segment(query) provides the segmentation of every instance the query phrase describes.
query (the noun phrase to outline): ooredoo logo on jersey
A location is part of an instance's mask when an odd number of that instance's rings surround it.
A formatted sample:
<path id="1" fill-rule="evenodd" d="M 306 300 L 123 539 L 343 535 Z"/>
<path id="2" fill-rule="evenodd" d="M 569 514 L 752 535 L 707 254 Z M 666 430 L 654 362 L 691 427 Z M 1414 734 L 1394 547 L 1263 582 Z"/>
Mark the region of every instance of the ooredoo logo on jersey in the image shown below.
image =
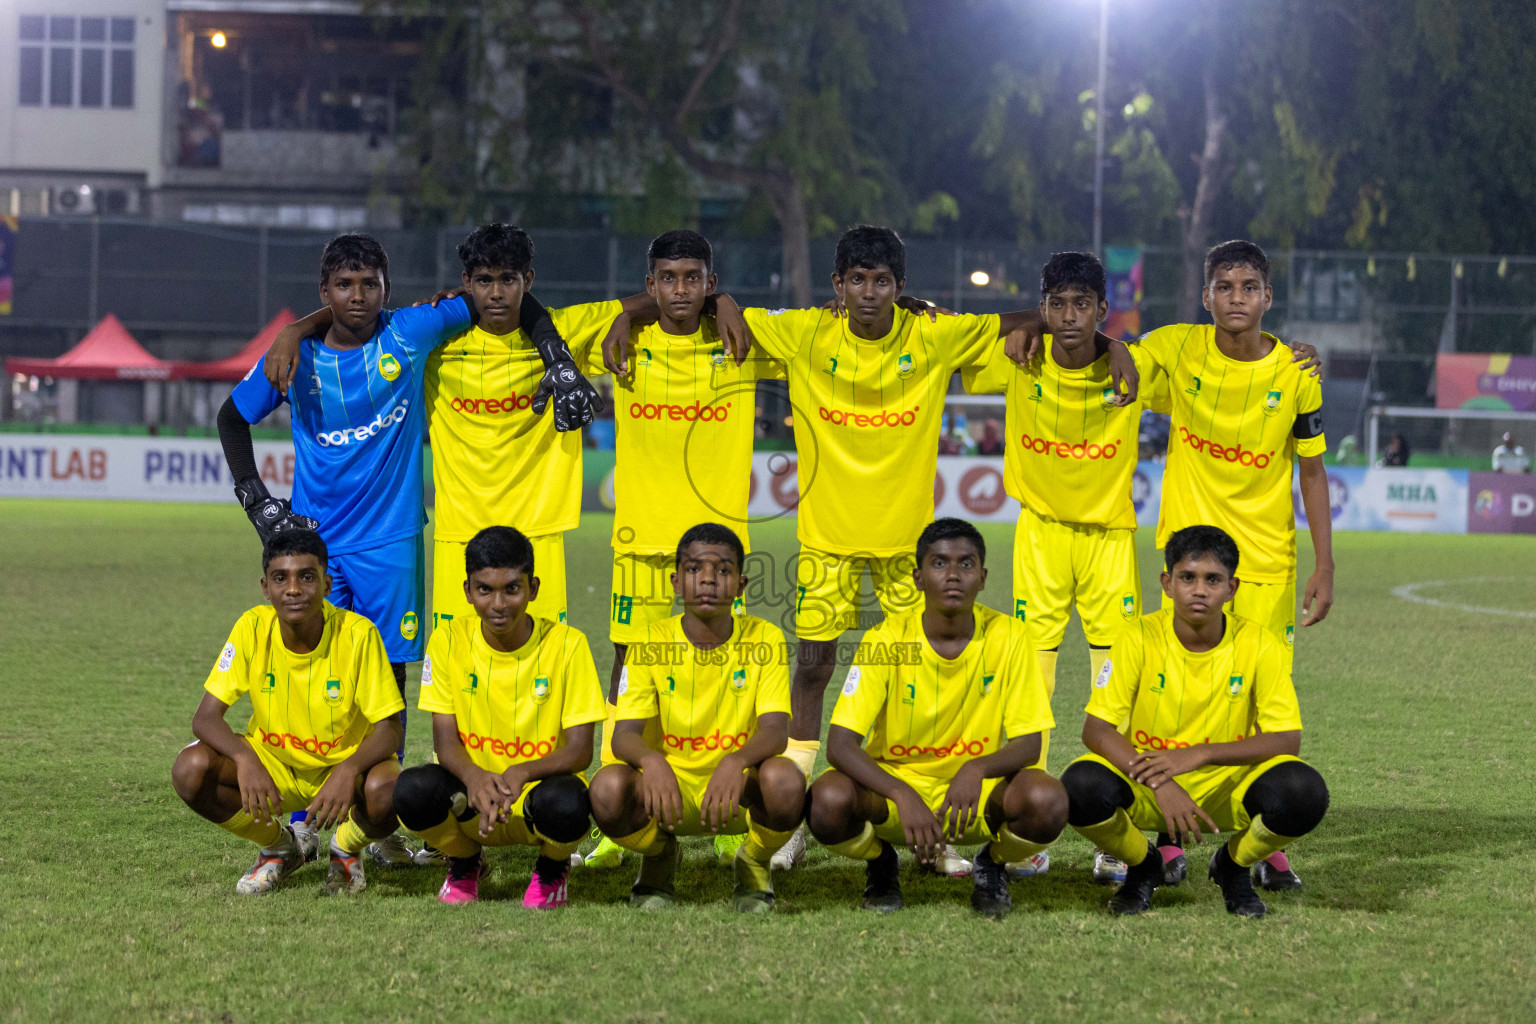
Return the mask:
<path id="1" fill-rule="evenodd" d="M 1180 440 L 1195 451 L 1207 454 L 1212 458 L 1247 467 L 1262 470 L 1270 465 L 1274 452 L 1259 453 L 1244 447 L 1239 441 L 1236 445 L 1225 446 L 1209 439 L 1204 438 L 1181 426 L 1179 430 Z"/>
<path id="2" fill-rule="evenodd" d="M 410 399 L 406 398 L 388 412 L 379 414 L 365 426 L 344 428 L 327 432 L 315 433 L 315 440 L 322 447 L 332 447 L 349 445 L 354 442 L 363 442 L 402 421 L 406 418 Z"/>

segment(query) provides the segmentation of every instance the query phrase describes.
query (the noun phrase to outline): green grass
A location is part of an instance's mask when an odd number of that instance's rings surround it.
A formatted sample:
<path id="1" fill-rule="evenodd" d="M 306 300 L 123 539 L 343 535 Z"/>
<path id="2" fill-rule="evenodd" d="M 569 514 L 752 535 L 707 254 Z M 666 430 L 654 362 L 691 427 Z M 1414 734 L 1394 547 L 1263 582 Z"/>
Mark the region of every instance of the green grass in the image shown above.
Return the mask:
<path id="1" fill-rule="evenodd" d="M 371 870 L 369 890 L 356 899 L 321 900 L 321 866 L 308 867 L 272 898 L 240 899 L 232 887 L 254 852 L 181 806 L 168 781 L 206 674 L 237 614 L 259 600 L 256 540 L 234 507 L 0 500 L 0 662 L 6 674 L 0 744 L 0 1019 L 220 1021 L 633 1021 L 1408 1020 L 1536 1020 L 1535 766 L 1535 622 L 1412 603 L 1390 596 L 1393 587 L 1420 581 L 1515 577 L 1425 592 L 1440 601 L 1536 612 L 1536 545 L 1531 538 L 1340 535 L 1338 605 L 1327 623 L 1298 636 L 1297 681 L 1307 725 L 1304 754 L 1327 775 L 1334 799 L 1328 819 L 1293 850 L 1306 890 L 1270 896 L 1271 916 L 1258 923 L 1230 919 L 1203 873 L 1204 851 L 1191 851 L 1191 882 L 1158 893 L 1152 915 L 1119 922 L 1103 910 L 1108 891 L 1087 881 L 1090 847 L 1071 833 L 1056 845 L 1050 875 L 1014 885 L 1015 914 L 998 924 L 971 915 L 968 882 L 907 878 L 908 910 L 885 920 L 855 910 L 863 872 L 813 846 L 808 868 L 778 877 L 779 913 L 743 920 L 725 909 L 730 877 L 693 841 L 679 882 L 687 903 L 674 913 L 639 917 L 622 905 L 632 872 L 574 875 L 569 908 L 538 917 L 518 905 L 532 851 L 494 851 L 498 871 L 478 906 L 445 909 L 433 899 L 440 872 Z M 600 673 L 612 657 L 605 635 L 609 519 L 594 515 L 569 539 L 571 620 L 592 635 Z M 1075 626 L 1062 657 L 1053 768 L 1077 752 L 1088 660 Z M 994 565 L 986 599 L 1007 608 L 1010 528 L 987 527 Z M 792 521 L 758 526 L 753 544 L 781 559 L 794 553 Z M 411 717 L 409 761 L 429 756 L 428 722 Z M 1155 589 L 1149 537 L 1143 536 L 1144 583 Z"/>

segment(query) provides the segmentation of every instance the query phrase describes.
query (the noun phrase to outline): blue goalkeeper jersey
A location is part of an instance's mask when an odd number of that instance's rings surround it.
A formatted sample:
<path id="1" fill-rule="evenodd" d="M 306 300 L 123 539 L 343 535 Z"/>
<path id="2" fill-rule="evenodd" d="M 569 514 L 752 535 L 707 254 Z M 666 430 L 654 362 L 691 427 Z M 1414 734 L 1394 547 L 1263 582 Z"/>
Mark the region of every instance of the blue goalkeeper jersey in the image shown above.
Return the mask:
<path id="1" fill-rule="evenodd" d="M 268 383 L 258 362 L 231 393 L 236 407 L 247 422 L 257 424 L 286 400 L 292 405 L 292 433 L 296 459 L 292 509 L 317 520 L 330 554 L 339 555 L 378 546 L 417 534 L 424 524 L 422 449 L 425 437 L 424 372 L 432 349 L 471 326 L 470 309 L 461 298 L 383 312 L 375 335 L 362 347 L 344 351 L 328 348 L 319 337 L 303 339 L 298 369 L 286 398 Z"/>

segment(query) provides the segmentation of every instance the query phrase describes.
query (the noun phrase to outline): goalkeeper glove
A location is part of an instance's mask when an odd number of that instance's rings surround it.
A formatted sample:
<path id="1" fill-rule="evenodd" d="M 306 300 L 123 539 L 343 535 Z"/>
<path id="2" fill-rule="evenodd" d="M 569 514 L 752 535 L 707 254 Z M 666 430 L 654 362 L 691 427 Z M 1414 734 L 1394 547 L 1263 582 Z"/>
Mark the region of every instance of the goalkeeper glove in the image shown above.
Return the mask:
<path id="1" fill-rule="evenodd" d="M 546 370 L 532 399 L 531 408 L 535 415 L 542 415 L 549 401 L 553 396 L 556 431 L 563 432 L 577 429 L 592 422 L 601 403 L 600 395 L 579 371 L 566 343 L 546 320 L 542 323 L 548 330 L 538 329 L 535 333 L 544 336 L 534 339 Z"/>
<path id="2" fill-rule="evenodd" d="M 293 512 L 287 500 L 271 497 L 259 476 L 246 478 L 235 485 L 235 494 L 257 532 L 264 546 L 276 534 L 292 530 L 305 530 L 318 531 L 319 525 L 316 520 Z"/>

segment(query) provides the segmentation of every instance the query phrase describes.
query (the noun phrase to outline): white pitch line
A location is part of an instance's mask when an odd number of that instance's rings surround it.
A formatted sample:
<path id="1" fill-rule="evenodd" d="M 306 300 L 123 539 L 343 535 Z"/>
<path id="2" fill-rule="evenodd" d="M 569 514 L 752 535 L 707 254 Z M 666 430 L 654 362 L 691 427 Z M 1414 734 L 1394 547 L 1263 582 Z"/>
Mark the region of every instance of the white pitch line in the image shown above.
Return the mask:
<path id="1" fill-rule="evenodd" d="M 1475 613 L 1527 618 L 1536 618 L 1536 611 L 1515 610 L 1500 608 L 1477 606 L 1439 600 L 1417 593 L 1422 588 L 1466 584 L 1518 582 L 1520 577 L 1481 577 L 1475 578 L 1429 581 L 1401 585 L 1391 590 L 1394 597 L 1417 603 Z"/>

